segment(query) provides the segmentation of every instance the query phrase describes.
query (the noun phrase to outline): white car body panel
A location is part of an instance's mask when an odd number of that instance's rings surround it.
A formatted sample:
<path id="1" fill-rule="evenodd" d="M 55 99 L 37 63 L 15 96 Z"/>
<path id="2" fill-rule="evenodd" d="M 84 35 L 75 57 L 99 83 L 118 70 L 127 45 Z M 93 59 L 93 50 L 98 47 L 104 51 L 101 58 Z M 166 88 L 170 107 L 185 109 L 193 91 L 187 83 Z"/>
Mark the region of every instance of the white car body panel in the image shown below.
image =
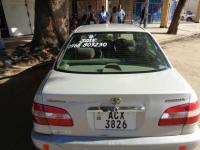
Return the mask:
<path id="1" fill-rule="evenodd" d="M 167 70 L 156 72 L 149 73 L 123 74 L 93 74 L 65 73 L 56 71 L 52 71 L 50 76 L 45 85 L 42 92 L 44 94 L 52 94 L 80 95 L 111 94 L 166 94 L 170 94 L 175 92 L 180 94 L 185 93 L 190 93 L 191 89 L 188 85 L 186 81 L 181 78 L 174 69 L 167 69 Z"/>
<path id="2" fill-rule="evenodd" d="M 160 116 L 164 110 L 175 105 L 180 104 L 189 103 L 190 98 L 189 95 L 192 89 L 188 85 L 186 81 L 173 69 L 168 69 L 166 70 L 157 72 L 149 73 L 127 74 L 108 74 L 104 75 L 86 74 L 75 74 L 52 71 L 45 84 L 42 91 L 43 99 L 43 103 L 65 109 L 69 111 L 73 119 L 76 124 L 72 128 L 64 127 L 51 126 L 51 131 L 55 134 L 80 135 L 85 136 L 107 136 L 124 137 L 151 136 L 174 135 L 181 134 L 182 126 L 158 127 L 158 123 Z M 106 106 L 111 105 L 109 100 L 113 97 L 121 97 L 123 101 L 120 106 L 145 106 L 147 112 L 137 113 L 137 128 L 133 131 L 104 131 L 99 130 L 94 132 L 94 128 L 92 120 L 92 116 L 87 114 L 87 109 L 92 106 Z M 168 99 L 177 99 L 180 98 L 184 99 L 185 101 L 170 103 L 164 101 Z M 154 112 L 148 112 L 148 110 L 152 110 L 153 108 Z M 157 104 L 155 107 L 155 100 Z M 158 105 L 160 108 L 156 109 Z M 80 129 L 80 123 L 82 127 Z M 37 130 L 37 125 L 35 129 Z"/>

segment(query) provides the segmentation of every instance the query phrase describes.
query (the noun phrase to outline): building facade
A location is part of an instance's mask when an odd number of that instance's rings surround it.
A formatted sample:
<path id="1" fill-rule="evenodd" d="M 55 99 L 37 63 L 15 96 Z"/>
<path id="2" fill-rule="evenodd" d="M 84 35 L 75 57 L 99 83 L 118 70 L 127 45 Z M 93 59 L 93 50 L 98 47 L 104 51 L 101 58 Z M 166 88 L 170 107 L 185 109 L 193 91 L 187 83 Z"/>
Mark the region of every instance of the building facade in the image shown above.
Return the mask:
<path id="1" fill-rule="evenodd" d="M 0 10 L 1 14 L 0 18 L 1 20 L 1 32 L 3 37 L 12 36 L 18 36 L 22 35 L 33 34 L 34 28 L 34 6 L 35 0 L 0 0 Z"/>
<path id="2" fill-rule="evenodd" d="M 94 11 L 95 10 L 97 12 L 101 10 L 101 6 L 105 6 L 109 12 L 112 12 L 112 8 L 121 4 L 126 13 L 126 22 L 129 23 L 136 22 L 140 20 L 140 14 L 144 6 L 145 0 L 76 0 L 76 3 L 77 11 L 79 18 L 83 16 L 88 10 L 88 5 L 91 5 Z M 150 0 L 149 11 L 148 19 L 149 23 L 159 22 L 160 21 L 162 5 L 162 0 Z M 171 5 L 170 14 L 169 19 L 171 19 L 173 15 L 176 5 L 176 0 L 172 0 Z"/>
<path id="3" fill-rule="evenodd" d="M 0 0 L 0 10 L 1 32 L 3 37 L 10 36 L 18 36 L 22 35 L 33 34 L 34 28 L 34 8 L 35 0 Z M 121 4 L 123 9 L 125 10 L 126 14 L 125 22 L 130 23 L 139 22 L 140 18 L 140 14 L 142 9 L 144 5 L 145 0 L 66 0 L 68 1 L 67 6 L 69 11 L 67 12 L 66 13 L 69 19 L 70 18 L 71 18 L 73 13 L 77 13 L 79 18 L 80 18 L 85 14 L 88 12 L 88 5 L 91 5 L 93 9 L 96 13 L 101 10 L 101 7 L 104 6 L 110 12 L 111 12 L 113 7 L 118 5 Z M 148 19 L 149 17 L 149 23 L 159 22 L 160 21 L 162 5 L 162 0 L 149 0 L 150 2 Z M 176 5 L 176 0 L 172 0 L 169 19 L 170 18 L 171 18 L 175 9 Z"/>
<path id="4" fill-rule="evenodd" d="M 187 0 L 186 5 L 185 3 L 184 11 L 190 11 L 194 13 L 196 16 L 197 11 L 197 7 L 199 2 L 197 1 L 199 0 Z"/>

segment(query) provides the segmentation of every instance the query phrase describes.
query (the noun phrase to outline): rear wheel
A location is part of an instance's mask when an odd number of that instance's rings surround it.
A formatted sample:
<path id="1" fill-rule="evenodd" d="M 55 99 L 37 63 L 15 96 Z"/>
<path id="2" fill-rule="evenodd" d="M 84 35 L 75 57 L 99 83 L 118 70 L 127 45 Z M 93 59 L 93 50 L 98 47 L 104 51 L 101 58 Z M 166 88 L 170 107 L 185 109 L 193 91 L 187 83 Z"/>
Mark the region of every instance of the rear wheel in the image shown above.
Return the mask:
<path id="1" fill-rule="evenodd" d="M 186 20 L 186 21 L 191 22 L 193 21 L 191 17 L 188 17 Z"/>
<path id="2" fill-rule="evenodd" d="M 182 15 L 181 20 L 184 20 L 184 16 L 183 17 Z"/>

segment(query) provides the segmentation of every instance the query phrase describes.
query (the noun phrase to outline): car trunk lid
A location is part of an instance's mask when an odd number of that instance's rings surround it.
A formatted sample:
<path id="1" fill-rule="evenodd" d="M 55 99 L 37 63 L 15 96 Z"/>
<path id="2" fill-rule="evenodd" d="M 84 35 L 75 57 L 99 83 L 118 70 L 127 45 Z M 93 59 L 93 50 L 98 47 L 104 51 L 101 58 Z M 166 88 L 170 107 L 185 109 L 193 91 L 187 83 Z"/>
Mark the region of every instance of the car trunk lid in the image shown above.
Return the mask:
<path id="1" fill-rule="evenodd" d="M 137 74 L 118 74 L 114 75 L 108 74 L 104 75 L 84 74 L 70 74 L 53 71 L 50 76 L 42 91 L 43 97 L 43 104 L 50 105 L 65 109 L 70 113 L 74 123 L 74 127 L 65 127 L 51 126 L 52 132 L 55 134 L 64 134 L 82 136 L 97 136 L 120 137 L 131 137 L 152 136 L 175 135 L 180 134 L 183 126 L 182 125 L 172 126 L 166 126 L 162 127 L 158 125 L 159 120 L 162 114 L 166 109 L 180 104 L 189 103 L 189 95 L 190 89 L 187 84 L 174 70 L 169 69 L 167 70 L 158 72 Z M 109 120 L 109 126 L 111 126 L 113 120 L 120 120 L 121 128 L 106 128 L 108 125 L 106 120 Z M 121 102 L 115 104 L 112 100 L 118 100 Z M 128 124 L 128 128 L 122 128 Z M 125 122 L 126 125 L 123 124 L 125 118 Z M 114 123 L 116 127 L 118 123 Z M 117 110 L 118 114 L 114 111 Z M 122 119 L 116 119 L 117 117 Z"/>

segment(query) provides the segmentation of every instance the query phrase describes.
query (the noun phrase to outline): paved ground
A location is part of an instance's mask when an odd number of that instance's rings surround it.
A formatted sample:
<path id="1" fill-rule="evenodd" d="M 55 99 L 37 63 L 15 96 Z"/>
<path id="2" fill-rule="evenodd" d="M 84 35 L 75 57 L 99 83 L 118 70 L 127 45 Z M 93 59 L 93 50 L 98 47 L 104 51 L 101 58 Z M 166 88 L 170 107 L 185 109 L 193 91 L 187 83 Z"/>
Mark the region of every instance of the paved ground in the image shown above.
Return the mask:
<path id="1" fill-rule="evenodd" d="M 172 35 L 166 34 L 166 33 L 168 29 L 169 28 L 160 28 L 160 24 L 149 24 L 147 30 L 153 34 L 155 36 L 159 43 L 167 43 L 175 40 L 179 40 L 192 35 L 196 34 L 200 34 L 200 23 L 186 22 L 181 22 L 179 26 L 179 29 L 177 34 L 176 35 Z"/>

